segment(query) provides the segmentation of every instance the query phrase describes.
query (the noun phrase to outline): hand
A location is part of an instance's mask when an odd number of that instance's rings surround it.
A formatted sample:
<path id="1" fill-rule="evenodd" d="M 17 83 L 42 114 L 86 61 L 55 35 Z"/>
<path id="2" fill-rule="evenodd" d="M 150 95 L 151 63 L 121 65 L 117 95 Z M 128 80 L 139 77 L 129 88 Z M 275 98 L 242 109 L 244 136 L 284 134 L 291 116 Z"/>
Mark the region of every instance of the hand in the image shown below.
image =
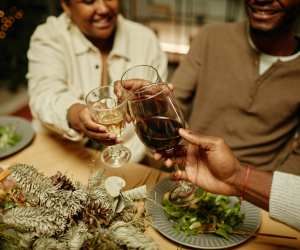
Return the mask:
<path id="1" fill-rule="evenodd" d="M 115 85 L 116 86 L 120 86 L 126 90 L 130 92 L 134 92 L 150 84 L 149 83 L 149 82 L 145 80 L 141 79 L 131 79 L 129 80 L 117 81 Z"/>
<path id="2" fill-rule="evenodd" d="M 90 138 L 94 139 L 106 145 L 112 145 L 116 143 L 117 143 L 116 135 L 107 132 L 106 128 L 103 126 L 94 122 L 86 105 L 77 103 L 78 104 L 74 104 L 69 108 L 67 116 L 68 121 L 71 127 L 76 130 L 82 133 L 86 136 Z"/>
<path id="3" fill-rule="evenodd" d="M 117 91 L 121 88 L 123 88 L 128 91 L 130 92 L 134 92 L 140 90 L 144 87 L 148 85 L 151 85 L 151 83 L 149 83 L 149 81 L 141 79 L 132 79 L 130 80 L 123 80 L 122 82 L 120 81 L 116 81 L 115 85 L 117 89 Z M 168 87 L 173 91 L 174 88 L 172 84 L 170 83 L 168 83 Z"/>
<path id="4" fill-rule="evenodd" d="M 182 137 L 188 142 L 186 156 L 185 170 L 176 172 L 174 178 L 179 179 L 188 180 L 210 192 L 219 194 L 232 195 L 239 195 L 239 190 L 233 185 L 236 183 L 236 179 L 240 177 L 242 167 L 230 149 L 221 138 L 198 135 L 189 130 L 181 129 L 178 131 Z M 170 158 L 167 162 L 168 165 L 172 164 Z"/>

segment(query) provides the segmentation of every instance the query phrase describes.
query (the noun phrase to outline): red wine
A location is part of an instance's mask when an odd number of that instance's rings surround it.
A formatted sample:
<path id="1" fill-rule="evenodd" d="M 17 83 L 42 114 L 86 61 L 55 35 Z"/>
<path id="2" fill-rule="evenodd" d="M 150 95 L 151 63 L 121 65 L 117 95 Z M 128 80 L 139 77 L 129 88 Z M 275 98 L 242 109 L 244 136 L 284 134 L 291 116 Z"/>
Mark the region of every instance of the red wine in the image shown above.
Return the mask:
<path id="1" fill-rule="evenodd" d="M 163 150 L 171 149 L 177 145 L 180 142 L 181 138 L 178 132 L 179 128 L 183 127 L 181 123 L 173 119 L 167 117 L 159 116 L 152 116 L 152 117 L 141 119 L 136 121 L 136 131 L 139 137 L 144 144 L 151 149 L 158 150 L 158 151 Z"/>

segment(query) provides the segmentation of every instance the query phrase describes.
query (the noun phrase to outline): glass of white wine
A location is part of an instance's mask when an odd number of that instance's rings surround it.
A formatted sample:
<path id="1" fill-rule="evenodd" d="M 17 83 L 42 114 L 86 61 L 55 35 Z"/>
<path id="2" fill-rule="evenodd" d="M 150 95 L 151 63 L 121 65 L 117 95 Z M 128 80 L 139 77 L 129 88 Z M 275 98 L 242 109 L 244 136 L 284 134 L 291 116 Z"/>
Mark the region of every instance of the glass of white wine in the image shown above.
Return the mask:
<path id="1" fill-rule="evenodd" d="M 121 136 L 124 126 L 125 128 L 127 109 L 127 100 L 124 95 L 119 90 L 117 94 L 116 88 L 112 85 L 109 85 L 96 88 L 90 91 L 87 95 L 85 99 L 93 120 L 97 123 L 102 125 L 106 127 L 108 132 L 115 134 L 117 138 Z M 130 150 L 122 144 L 118 144 L 106 147 L 101 154 L 101 158 L 102 162 L 108 166 L 116 168 L 121 166 L 129 161 L 131 154 Z"/>

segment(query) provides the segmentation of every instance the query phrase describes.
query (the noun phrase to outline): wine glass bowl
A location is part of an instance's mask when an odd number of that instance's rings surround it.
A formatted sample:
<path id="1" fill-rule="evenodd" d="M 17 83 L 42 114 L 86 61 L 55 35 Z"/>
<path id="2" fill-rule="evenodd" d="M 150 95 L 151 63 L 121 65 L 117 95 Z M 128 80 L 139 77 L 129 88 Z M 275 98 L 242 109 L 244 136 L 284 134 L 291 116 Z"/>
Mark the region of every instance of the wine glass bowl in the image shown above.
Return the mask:
<path id="1" fill-rule="evenodd" d="M 105 126 L 108 132 L 114 134 L 119 138 L 122 134 L 123 129 L 126 123 L 127 103 L 127 99 L 123 96 L 117 95 L 114 86 L 104 86 L 93 89 L 89 92 L 85 99 L 93 121 L 101 125 Z M 121 144 L 111 146 L 107 147 L 101 154 L 101 160 L 107 165 L 114 167 L 118 167 L 125 163 L 129 161 L 131 154 L 130 150 Z"/>
<path id="2" fill-rule="evenodd" d="M 135 81 L 139 86 L 141 85 L 145 85 L 162 82 L 161 78 L 156 68 L 150 65 L 135 65 L 124 72 L 121 78 L 121 84 L 124 88 L 126 80 L 127 81 Z"/>
<path id="3" fill-rule="evenodd" d="M 128 100 L 130 113 L 134 123 L 136 132 L 141 141 L 150 149 L 160 152 L 166 152 L 175 148 L 180 142 L 181 138 L 178 132 L 179 128 L 184 128 L 185 124 L 182 114 L 176 102 L 171 89 L 169 88 L 167 84 L 150 84 L 130 94 Z"/>

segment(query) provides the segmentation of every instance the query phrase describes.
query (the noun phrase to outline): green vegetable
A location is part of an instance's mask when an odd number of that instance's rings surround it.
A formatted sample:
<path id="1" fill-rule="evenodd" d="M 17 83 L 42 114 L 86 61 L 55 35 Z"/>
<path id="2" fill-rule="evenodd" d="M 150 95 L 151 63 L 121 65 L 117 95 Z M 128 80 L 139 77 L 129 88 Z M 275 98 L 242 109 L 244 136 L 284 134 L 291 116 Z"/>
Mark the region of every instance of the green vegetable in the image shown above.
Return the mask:
<path id="1" fill-rule="evenodd" d="M 15 126 L 11 125 L 3 125 L 5 126 L 0 126 L 0 152 L 6 150 L 8 150 L 6 149 L 15 145 L 19 142 L 21 141 L 21 136 L 15 132 Z"/>
<path id="2" fill-rule="evenodd" d="M 240 212 L 240 203 L 238 202 L 232 204 L 228 196 L 216 195 L 206 192 L 198 187 L 190 196 L 195 198 L 189 200 L 188 205 L 186 202 L 187 198 L 181 201 L 186 205 L 182 206 L 177 200 L 175 204 L 170 201 L 170 192 L 165 193 L 162 203 L 166 216 L 175 223 L 173 228 L 178 232 L 183 232 L 187 235 L 195 235 L 201 233 L 213 233 L 226 239 L 228 239 L 229 235 L 233 233 L 233 229 L 242 223 L 245 215 Z"/>

